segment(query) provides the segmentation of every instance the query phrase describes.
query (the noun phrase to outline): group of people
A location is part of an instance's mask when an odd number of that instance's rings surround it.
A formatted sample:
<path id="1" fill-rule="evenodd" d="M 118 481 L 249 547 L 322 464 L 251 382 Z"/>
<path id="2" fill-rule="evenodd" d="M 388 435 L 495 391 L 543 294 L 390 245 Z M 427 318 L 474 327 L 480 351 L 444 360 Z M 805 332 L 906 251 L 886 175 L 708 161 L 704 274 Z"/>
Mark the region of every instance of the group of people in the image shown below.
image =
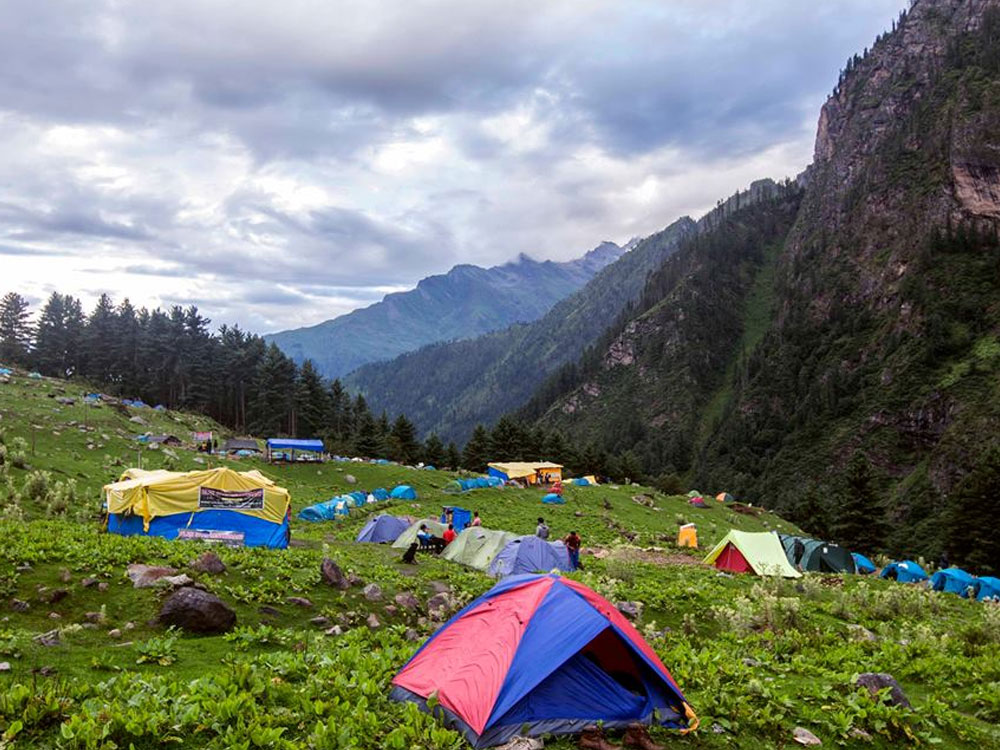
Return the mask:
<path id="1" fill-rule="evenodd" d="M 567 550 L 572 571 L 573 570 L 583 569 L 580 563 L 580 558 L 581 538 L 576 530 L 571 530 L 567 536 L 562 540 Z M 550 530 L 543 517 L 539 517 L 535 535 L 541 539 L 547 541 L 549 540 Z"/>

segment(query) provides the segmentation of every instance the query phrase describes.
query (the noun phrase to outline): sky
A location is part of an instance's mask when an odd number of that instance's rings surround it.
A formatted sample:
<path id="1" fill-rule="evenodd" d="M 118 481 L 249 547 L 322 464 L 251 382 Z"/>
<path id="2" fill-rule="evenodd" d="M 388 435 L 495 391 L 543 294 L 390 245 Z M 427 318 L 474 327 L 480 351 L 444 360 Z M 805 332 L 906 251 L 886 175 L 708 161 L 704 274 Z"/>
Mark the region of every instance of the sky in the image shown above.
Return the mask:
<path id="1" fill-rule="evenodd" d="M 193 304 L 214 321 L 262 333 L 319 323 L 460 264 L 496 265 L 525 253 L 539 260 L 576 258 L 606 239 L 620 242 L 650 234 L 686 214 L 696 217 L 754 179 L 794 177 L 811 161 L 818 112 L 848 57 L 870 45 L 905 5 L 907 0 L 426 0 L 140 1 L 120 0 L 2 0 L 0 9 L 0 293 L 17 290 L 38 308 L 53 290 L 81 297 L 88 309 L 102 292 L 147 307 Z"/>

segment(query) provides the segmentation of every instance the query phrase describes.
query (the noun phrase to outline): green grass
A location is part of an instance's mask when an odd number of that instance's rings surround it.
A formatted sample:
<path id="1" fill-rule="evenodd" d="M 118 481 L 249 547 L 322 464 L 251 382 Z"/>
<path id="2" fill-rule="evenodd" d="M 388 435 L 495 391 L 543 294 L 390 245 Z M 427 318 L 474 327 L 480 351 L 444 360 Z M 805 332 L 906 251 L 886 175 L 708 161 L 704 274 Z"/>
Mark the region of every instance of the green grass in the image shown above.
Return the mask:
<path id="1" fill-rule="evenodd" d="M 29 465 L 78 480 L 77 505 L 60 514 L 40 503 L 21 501 L 22 519 L 0 521 L 0 661 L 10 661 L 12 671 L 0 674 L 0 747 L 125 747 L 460 748 L 465 741 L 426 716 L 387 699 L 390 678 L 438 624 L 424 611 L 392 610 L 396 593 L 411 592 L 423 603 L 443 584 L 459 606 L 493 585 L 486 575 L 431 557 L 413 567 L 401 564 L 398 549 L 352 542 L 368 514 L 358 510 L 341 523 L 293 523 L 293 546 L 286 550 L 217 549 L 228 570 L 217 576 L 194 573 L 188 565 L 204 548 L 193 542 L 118 537 L 100 532 L 98 486 L 122 469 L 104 456 L 128 458 L 134 451 L 127 418 L 105 409 L 88 414 L 109 437 L 102 450 L 86 450 L 88 437 L 65 424 L 80 417 L 77 411 L 54 412 L 46 393 L 61 383 L 18 381 L 0 388 L 0 420 L 8 445 L 39 424 Z M 795 583 L 720 574 L 672 546 L 678 522 L 696 521 L 704 547 L 716 542 L 731 526 L 752 530 L 795 528 L 768 512 L 754 518 L 717 505 L 694 510 L 683 497 L 668 497 L 640 487 L 567 488 L 565 506 L 543 506 L 538 490 L 493 489 L 452 496 L 442 492 L 453 474 L 356 463 L 270 467 L 253 461 L 232 463 L 239 468 L 259 467 L 291 490 L 295 511 L 349 489 L 412 483 L 420 500 L 379 504 L 373 511 L 424 515 L 454 503 L 480 512 L 487 526 L 528 534 L 543 514 L 558 536 L 575 527 L 585 539 L 585 571 L 573 575 L 613 601 L 635 600 L 644 606 L 638 623 L 704 721 L 702 731 L 684 738 L 657 731 L 673 747 L 790 748 L 793 727 L 809 727 L 829 746 L 890 748 L 938 743 L 947 749 L 998 746 L 1000 609 L 881 581 L 811 576 Z M 124 571 L 133 562 L 169 565 L 186 572 L 233 606 L 240 626 L 232 636 L 202 636 L 167 632 L 154 621 L 165 592 L 133 588 Z M 888 671 L 900 680 L 916 710 L 889 707 L 852 688 L 851 678 L 860 671 Z M 342 592 L 322 584 L 318 568 L 325 555 L 384 592 L 381 601 L 367 601 L 359 585 Z M 209 425 L 185 414 L 152 414 L 151 430 L 164 432 L 169 424 Z M 347 632 L 330 638 L 310 619 L 322 615 Z M 60 646 L 42 646 L 32 638 L 51 629 L 60 629 Z M 19 489 L 31 470 L 7 468 L 9 484 Z M 177 467 L 194 468 L 197 453 L 177 449 Z M 88 575 L 108 584 L 107 592 L 81 585 Z M 641 492 L 654 498 L 655 511 L 631 500 Z M 161 466 L 163 453 L 144 451 L 146 465 Z M 103 611 L 104 620 L 86 628 L 86 613 Z M 13 597 L 30 603 L 26 613 L 8 608 Z M 309 598 L 310 609 L 287 603 L 289 596 Z M 364 620 L 373 612 L 382 626 L 370 631 Z M 868 629 L 873 640 L 858 637 L 855 625 Z M 546 743 L 558 749 L 573 746 L 566 739 Z M 50 604 L 55 588 L 69 594 Z"/>

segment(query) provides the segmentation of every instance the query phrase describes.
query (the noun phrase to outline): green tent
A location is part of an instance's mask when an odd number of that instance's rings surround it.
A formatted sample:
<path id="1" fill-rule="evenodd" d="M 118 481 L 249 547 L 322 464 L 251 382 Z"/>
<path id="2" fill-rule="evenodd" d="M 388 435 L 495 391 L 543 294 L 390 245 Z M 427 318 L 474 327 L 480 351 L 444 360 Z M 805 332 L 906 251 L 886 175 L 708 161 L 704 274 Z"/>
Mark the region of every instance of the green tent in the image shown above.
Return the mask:
<path id="1" fill-rule="evenodd" d="M 760 576 L 778 576 L 790 578 L 798 578 L 802 575 L 789 563 L 777 534 L 772 532 L 746 532 L 733 529 L 716 545 L 703 561 L 708 564 L 712 564 L 717 568 L 734 572 L 752 572 Z"/>
<path id="2" fill-rule="evenodd" d="M 406 549 L 413 543 L 417 541 L 417 535 L 421 525 L 426 525 L 430 533 L 438 537 L 442 536 L 448 525 L 440 523 L 437 519 L 431 518 L 426 518 L 415 522 L 400 535 L 392 545 L 392 547 Z"/>
<path id="3" fill-rule="evenodd" d="M 440 557 L 483 571 L 487 571 L 494 557 L 511 541 L 518 537 L 514 534 L 504 531 L 493 530 L 480 527 L 470 527 L 463 530 L 452 543 L 447 546 Z"/>
<path id="4" fill-rule="evenodd" d="M 831 573 L 856 573 L 856 567 L 853 557 L 849 551 L 838 545 L 806 537 L 798 537 L 791 535 L 779 535 L 780 539 L 788 560 L 792 565 L 796 565 L 794 548 L 796 540 L 801 540 L 803 547 L 803 554 L 798 563 L 804 571 Z"/>

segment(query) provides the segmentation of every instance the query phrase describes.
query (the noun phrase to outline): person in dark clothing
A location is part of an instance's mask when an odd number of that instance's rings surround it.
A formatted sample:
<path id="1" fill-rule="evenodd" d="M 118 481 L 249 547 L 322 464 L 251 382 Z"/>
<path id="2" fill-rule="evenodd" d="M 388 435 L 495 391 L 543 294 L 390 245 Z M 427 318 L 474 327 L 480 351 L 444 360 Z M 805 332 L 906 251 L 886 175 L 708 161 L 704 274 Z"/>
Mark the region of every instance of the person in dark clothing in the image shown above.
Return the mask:
<path id="1" fill-rule="evenodd" d="M 579 559 L 581 544 L 581 539 L 576 531 L 571 531 L 563 541 L 568 551 L 570 564 L 572 570 L 582 569 Z"/>
<path id="2" fill-rule="evenodd" d="M 793 562 L 796 567 L 801 570 L 801 561 L 805 552 L 805 548 L 803 543 L 800 538 L 796 538 L 793 544 Z"/>
<path id="3" fill-rule="evenodd" d="M 549 535 L 550 531 L 543 518 L 539 516 L 538 520 L 538 524 L 536 528 L 536 536 L 544 540 L 548 540 Z"/>

